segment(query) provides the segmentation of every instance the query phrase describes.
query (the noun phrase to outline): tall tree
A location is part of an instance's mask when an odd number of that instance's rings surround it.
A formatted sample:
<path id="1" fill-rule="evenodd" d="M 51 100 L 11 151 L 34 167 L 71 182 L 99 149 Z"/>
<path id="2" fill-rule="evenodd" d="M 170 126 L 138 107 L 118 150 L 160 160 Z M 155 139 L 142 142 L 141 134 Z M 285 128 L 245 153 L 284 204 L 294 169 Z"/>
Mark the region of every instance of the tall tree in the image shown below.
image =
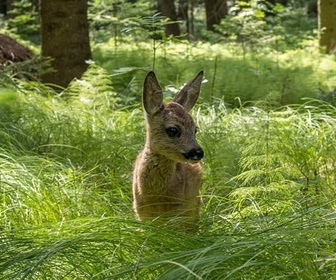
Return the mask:
<path id="1" fill-rule="evenodd" d="M 39 4 L 39 8 L 41 23 L 41 40 L 42 56 L 53 58 L 52 65 L 55 71 L 47 74 L 42 77 L 42 81 L 55 84 L 66 87 L 74 77 L 80 78 L 88 66 L 85 60 L 92 59 L 89 38 L 89 27 L 87 17 L 87 0 L 40 0 Z"/>
<path id="2" fill-rule="evenodd" d="M 174 0 L 158 0 L 158 9 L 161 13 L 162 15 L 167 17 L 168 18 L 172 21 L 176 21 L 174 23 L 168 24 L 165 27 L 165 32 L 166 36 L 171 36 L 169 35 L 178 36 L 180 35 L 180 30 L 177 21 L 176 9 L 175 8 Z"/>
<path id="3" fill-rule="evenodd" d="M 4 16 L 7 14 L 7 8 L 6 1 L 4 0 L 0 0 L 0 14 Z"/>
<path id="4" fill-rule="evenodd" d="M 214 26 L 220 23 L 221 19 L 222 19 L 226 16 L 228 12 L 227 1 L 225 0 L 205 0 L 206 18 L 206 22 L 207 30 L 215 31 L 214 30 Z"/>
<path id="5" fill-rule="evenodd" d="M 186 31 L 187 33 L 191 33 L 189 19 L 189 0 L 178 0 L 178 18 L 183 20 L 186 24 Z"/>
<path id="6" fill-rule="evenodd" d="M 319 39 L 319 45 L 326 48 L 326 53 L 336 52 L 336 0 L 318 0 L 318 17 Z"/>

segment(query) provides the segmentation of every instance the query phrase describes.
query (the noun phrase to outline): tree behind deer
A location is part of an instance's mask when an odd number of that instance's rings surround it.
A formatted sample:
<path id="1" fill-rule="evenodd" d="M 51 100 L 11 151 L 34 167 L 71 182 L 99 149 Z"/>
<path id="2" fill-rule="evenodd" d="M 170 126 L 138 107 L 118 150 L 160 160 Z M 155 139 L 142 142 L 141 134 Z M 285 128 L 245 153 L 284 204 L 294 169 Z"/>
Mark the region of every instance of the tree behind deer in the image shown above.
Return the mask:
<path id="1" fill-rule="evenodd" d="M 186 224 L 194 224 L 198 218 L 199 208 L 199 192 L 201 181 L 202 166 L 200 161 L 203 157 L 203 151 L 195 138 L 196 128 L 194 121 L 188 112 L 196 103 L 200 90 L 203 74 L 202 70 L 192 81 L 185 85 L 173 101 L 167 104 L 163 103 L 163 94 L 154 72 L 150 72 L 145 78 L 143 96 L 143 104 L 145 115 L 147 132 L 145 146 L 138 156 L 134 166 L 133 185 L 134 209 L 137 216 L 140 220 L 148 220 L 157 218 L 164 219 L 177 216 L 182 218 Z"/>

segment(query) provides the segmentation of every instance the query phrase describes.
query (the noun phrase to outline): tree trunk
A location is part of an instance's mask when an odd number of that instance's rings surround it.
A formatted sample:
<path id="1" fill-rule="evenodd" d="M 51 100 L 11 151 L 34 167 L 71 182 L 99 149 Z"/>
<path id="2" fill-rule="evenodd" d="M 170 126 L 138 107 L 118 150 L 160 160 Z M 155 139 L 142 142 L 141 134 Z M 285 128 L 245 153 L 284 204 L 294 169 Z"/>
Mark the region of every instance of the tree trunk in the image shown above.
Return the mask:
<path id="1" fill-rule="evenodd" d="M 319 46 L 326 48 L 326 52 L 329 53 L 336 51 L 336 0 L 318 0 L 318 17 L 319 39 Z"/>
<path id="2" fill-rule="evenodd" d="M 189 19 L 189 0 L 179 0 L 178 3 L 178 18 L 183 20 L 186 24 L 186 32 L 190 34 L 191 34 L 190 24 Z"/>
<path id="3" fill-rule="evenodd" d="M 8 15 L 7 14 L 7 8 L 6 1 L 4 0 L 0 0 L 0 14 L 4 16 Z"/>
<path id="4" fill-rule="evenodd" d="M 7 19 L 13 17 L 13 15 L 12 15 L 9 13 L 7 13 L 13 9 L 13 0 L 0 0 L 0 14 L 1 14 Z"/>
<path id="5" fill-rule="evenodd" d="M 87 16 L 87 0 L 40 0 L 40 5 L 39 9 L 41 22 L 41 40 L 42 56 L 53 58 L 52 66 L 56 72 L 49 73 L 41 77 L 43 82 L 52 83 L 65 87 L 75 78 L 80 78 L 87 68 L 86 60 L 91 59 L 91 52 L 89 40 L 89 30 Z"/>
<path id="6" fill-rule="evenodd" d="M 228 13 L 227 3 L 226 0 L 205 0 L 206 18 L 206 22 L 207 30 L 214 31 L 214 25 L 216 25 L 220 24 L 221 19 L 223 19 Z"/>
<path id="7" fill-rule="evenodd" d="M 174 2 L 174 0 L 158 0 L 158 8 L 162 15 L 167 17 L 168 18 L 172 21 L 177 21 L 177 17 Z M 169 35 L 178 36 L 180 35 L 180 30 L 177 22 L 174 23 L 165 25 L 165 32 L 166 36 L 171 36 Z"/>

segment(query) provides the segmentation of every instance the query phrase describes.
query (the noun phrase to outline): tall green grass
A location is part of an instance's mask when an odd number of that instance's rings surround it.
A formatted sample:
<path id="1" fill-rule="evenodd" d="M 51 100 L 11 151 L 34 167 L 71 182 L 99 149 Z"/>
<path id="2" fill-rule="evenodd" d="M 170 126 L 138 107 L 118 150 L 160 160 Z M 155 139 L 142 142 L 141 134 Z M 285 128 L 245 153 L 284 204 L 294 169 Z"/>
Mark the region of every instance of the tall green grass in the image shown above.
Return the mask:
<path id="1" fill-rule="evenodd" d="M 333 230 L 325 227 L 333 218 L 327 215 L 321 215 L 318 220 L 307 214 L 270 229 L 243 232 L 244 227 L 234 230 L 227 229 L 219 234 L 190 236 L 178 232 L 120 219 L 105 218 L 90 220 L 78 220 L 45 227 L 34 228 L 24 231 L 12 231 L 10 236 L 1 240 L 8 245 L 1 247 L 7 252 L 1 254 L 7 257 L 1 264 L 4 278 L 53 279 L 71 279 L 75 278 L 94 279 L 127 279 L 131 278 L 146 279 L 170 279 L 175 277 L 185 279 L 275 279 L 279 278 L 292 279 L 332 279 L 335 275 L 333 242 L 324 242 L 333 236 Z M 310 218 L 310 222 L 304 221 Z"/>
<path id="2" fill-rule="evenodd" d="M 116 95 L 109 95 L 113 90 L 103 71 L 93 68 L 95 75 L 89 74 L 82 80 L 76 81 L 60 95 L 48 88 L 32 82 L 17 82 L 17 89 L 9 88 L 1 90 L 0 109 L 0 236 L 0 279 L 270 279 L 331 279 L 336 277 L 334 171 L 336 159 L 333 146 L 336 108 L 320 101 L 308 100 L 302 105 L 272 109 L 268 104 L 231 110 L 221 101 L 200 104 L 193 114 L 200 129 L 198 137 L 205 151 L 201 215 L 198 230 L 192 234 L 177 230 L 168 224 L 157 227 L 156 223 L 135 221 L 131 205 L 131 173 L 134 160 L 144 141 L 144 122 L 140 106 L 121 107 Z"/>

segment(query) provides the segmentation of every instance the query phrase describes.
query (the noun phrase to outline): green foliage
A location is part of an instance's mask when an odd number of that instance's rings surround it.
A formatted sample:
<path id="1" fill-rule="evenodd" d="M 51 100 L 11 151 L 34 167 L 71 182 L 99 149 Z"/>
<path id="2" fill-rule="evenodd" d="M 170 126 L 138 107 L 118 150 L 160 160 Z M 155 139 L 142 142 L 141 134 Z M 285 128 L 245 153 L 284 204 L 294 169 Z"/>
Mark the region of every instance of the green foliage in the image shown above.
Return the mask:
<path id="1" fill-rule="evenodd" d="M 3 65 L 0 65 L 0 85 L 5 86 L 11 83 L 14 87 L 16 84 L 16 79 L 28 80 L 32 80 L 36 81 L 39 80 L 40 76 L 51 71 L 50 64 L 50 59 L 35 56 L 31 58 L 24 61 L 12 63 L 13 62 L 9 62 Z"/>
<path id="2" fill-rule="evenodd" d="M 11 8 L 9 11 L 10 16 L 8 22 L 9 29 L 14 33 L 19 34 L 26 39 L 30 39 L 33 41 L 38 42 L 39 28 L 38 9 L 37 2 L 29 0 L 15 0 L 11 1 Z M 8 1 L 7 5 L 10 4 Z"/>
<path id="3" fill-rule="evenodd" d="M 253 4 L 250 4 L 244 1 L 238 1 L 231 9 L 231 13 L 229 16 L 222 20 L 221 24 L 217 27 L 217 31 L 223 35 L 224 40 L 228 41 L 239 42 L 242 48 L 244 53 L 248 51 L 248 49 L 255 49 L 260 48 L 267 36 L 267 23 L 265 19 L 265 14 L 263 10 L 258 7 L 253 7 Z"/>
<path id="4" fill-rule="evenodd" d="M 277 16 L 272 19 L 266 15 L 268 7 L 253 6 L 226 20 L 218 28 L 226 26 L 231 35 L 216 43 L 180 41 L 154 37 L 166 22 L 147 9 L 147 1 L 126 2 L 97 0 L 90 3 L 94 59 L 81 79 L 74 80 L 67 89 L 55 90 L 36 81 L 21 81 L 9 65 L 0 75 L 0 279 L 332 279 L 336 278 L 335 241 L 335 180 L 336 154 L 334 150 L 336 110 L 331 103 L 336 82 L 335 62 L 332 57 L 320 54 L 310 31 L 300 33 L 306 20 L 296 8 L 275 6 L 273 10 Z M 155 69 L 167 99 L 202 68 L 206 74 L 198 109 L 192 112 L 199 128 L 198 138 L 205 151 L 201 214 L 198 230 L 190 235 L 168 224 L 158 226 L 153 223 L 136 221 L 132 212 L 131 174 L 133 162 L 144 141 L 144 121 L 140 102 L 143 79 L 147 71 L 152 68 L 155 60 Z M 221 35 L 211 34 L 215 42 Z M 318 97 L 326 102 L 306 97 Z M 113 38 L 104 42 L 111 33 Z"/>
<path id="5" fill-rule="evenodd" d="M 107 1 L 96 0 L 90 1 L 89 10 L 89 18 L 91 25 L 93 34 L 95 41 L 100 41 L 105 40 L 111 37 L 115 39 L 117 44 L 119 40 L 123 41 L 124 32 L 128 30 L 132 30 L 137 27 L 140 28 L 146 28 L 142 24 L 143 18 L 149 17 L 155 12 L 151 9 L 149 2 L 144 0 L 132 1 L 119 1 L 111 0 Z M 140 34 L 132 34 L 136 37 Z"/>
<path id="6" fill-rule="evenodd" d="M 91 64 L 88 69 L 83 75 L 81 79 L 77 79 L 73 81 L 65 91 L 65 95 L 69 97 L 73 103 L 79 102 L 82 106 L 86 106 L 88 110 L 89 109 L 95 109 L 97 106 L 102 108 L 111 110 L 117 108 L 121 100 L 121 99 L 113 89 L 112 84 L 111 86 L 110 76 L 106 70 L 94 64 Z"/>
<path id="7" fill-rule="evenodd" d="M 316 27 L 316 19 L 307 17 L 307 12 L 303 7 L 295 8 L 290 4 L 285 7 L 280 4 L 271 5 L 266 1 L 253 1 L 249 3 L 245 1 L 237 1 L 230 11 L 230 14 L 222 20 L 221 24 L 217 26 L 217 31 L 221 36 L 216 39 L 229 43 L 237 44 L 242 49 L 244 53 L 251 52 L 258 52 L 262 49 L 281 51 L 298 48 L 304 40 L 315 37 L 314 30 Z"/>
<path id="8" fill-rule="evenodd" d="M 249 104 L 263 100 L 273 99 L 274 106 L 301 103 L 303 97 L 328 99 L 335 86 L 335 62 L 329 59 L 326 65 L 326 58 L 319 54 L 315 35 L 316 20 L 308 16 L 303 2 L 298 3 L 291 2 L 285 7 L 279 4 L 271 5 L 266 1 L 235 1 L 230 7 L 230 13 L 217 28 L 218 33 L 209 33 L 202 39 L 208 39 L 211 43 L 199 41 L 194 42 L 163 37 L 163 27 L 170 22 L 155 12 L 152 1 L 106 1 L 96 0 L 89 2 L 89 13 L 94 61 L 108 71 L 113 77 L 111 86 L 118 95 L 117 103 L 129 106 L 139 102 L 144 70 L 154 69 L 160 76 L 163 84 L 169 95 L 169 88 L 179 88 L 180 82 L 190 78 L 195 74 L 193 70 L 204 70 L 209 83 L 204 85 L 203 96 L 206 101 L 211 101 L 215 98 L 224 99 L 229 106 L 238 107 L 242 104 Z M 194 12 L 195 27 L 200 28 L 200 23 L 204 18 L 204 10 L 200 5 Z M 27 2 L 23 1 L 20 7 L 24 9 Z M 196 34 L 204 34 L 203 30 L 197 30 Z"/>
<path id="9" fill-rule="evenodd" d="M 287 51 L 283 53 L 269 51 L 257 53 L 243 53 L 235 47 L 223 48 L 223 44 L 193 43 L 183 41 L 178 43 L 167 43 L 158 47 L 156 51 L 156 66 L 155 70 L 162 82 L 162 86 L 167 89 L 171 87 L 179 88 L 182 83 L 192 78 L 201 69 L 205 70 L 206 83 L 203 84 L 202 99 L 210 102 L 215 98 L 224 99 L 228 106 L 240 106 L 240 104 L 250 104 L 261 100 L 272 101 L 275 106 L 302 103 L 304 98 L 319 98 L 321 91 L 328 93 L 336 86 L 335 61 L 319 53 L 318 49 L 311 42 L 306 42 L 306 46 L 301 49 Z M 140 101 L 140 96 L 142 85 L 142 81 L 145 75 L 144 70 L 148 71 L 151 67 L 153 59 L 152 43 L 133 43 L 129 42 L 122 44 L 116 53 L 113 52 L 113 41 L 108 44 L 97 45 L 94 50 L 94 58 L 97 63 L 110 72 L 119 75 L 111 80 L 115 91 L 121 93 L 121 97 L 128 101 L 131 96 L 136 101 Z"/>
<path id="10" fill-rule="evenodd" d="M 266 230 L 258 233 L 259 237 L 247 234 L 223 233 L 215 240 L 208 236 L 191 236 L 168 230 L 162 231 L 157 228 L 146 224 L 141 226 L 137 223 L 131 223 L 121 219 L 106 218 L 100 219 L 87 219 L 75 222 L 67 222 L 46 228 L 33 229 L 24 233 L 13 231 L 13 236 L 20 234 L 20 241 L 11 241 L 12 246 L 3 246 L 8 257 L 2 264 L 1 268 L 6 268 L 4 277 L 11 278 L 36 278 L 69 279 L 78 277 L 104 279 L 108 278 L 119 279 L 141 278 L 146 279 L 170 279 L 174 278 L 209 279 L 261 279 L 274 279 L 278 277 L 299 279 L 303 278 L 316 279 L 327 279 L 334 276 L 333 255 L 324 255 L 320 250 L 324 247 L 332 252 L 331 243 L 322 245 L 310 238 L 320 230 L 319 237 L 325 237 L 332 235 L 332 231 L 320 228 L 322 222 L 314 219 L 311 215 L 307 214 L 291 222 L 283 223 L 283 230 Z M 310 218 L 315 222 L 315 227 L 303 221 Z M 331 222 L 331 218 L 325 215 L 322 219 L 323 223 Z M 315 262 L 316 256 L 314 252 L 318 252 L 319 262 Z M 20 259 L 20 266 L 16 261 Z"/>
<path id="11" fill-rule="evenodd" d="M 254 117 L 251 123 L 255 131 L 245 144 L 240 161 L 241 171 L 233 180 L 237 180 L 240 187 L 231 193 L 232 198 L 236 200 L 237 208 L 242 207 L 244 211 L 266 215 L 273 212 L 291 211 L 297 207 L 297 203 L 304 203 L 306 207 L 314 207 L 318 201 L 328 201 L 334 194 L 334 176 L 330 173 L 334 168 L 336 159 L 331 147 L 335 137 L 333 129 L 335 123 L 334 118 L 335 108 L 322 104 L 316 108 L 312 107 L 312 103 L 308 103 L 299 108 L 276 112 L 266 112 L 258 110 L 254 112 Z M 309 200 L 313 194 L 315 201 Z"/>
<path id="12" fill-rule="evenodd" d="M 231 110 L 219 100 L 211 104 L 204 103 L 193 113 L 200 130 L 198 136 L 205 151 L 205 168 L 202 192 L 202 212 L 198 232 L 194 234 L 185 233 L 174 228 L 135 221 L 131 210 L 131 168 L 137 153 L 143 143 L 144 134 L 142 113 L 138 108 L 131 111 L 113 107 L 114 96 L 105 95 L 110 83 L 104 70 L 92 64 L 84 79 L 77 81 L 66 91 L 59 95 L 49 88 L 34 82 L 20 82 L 17 89 L 7 87 L 0 91 L 1 126 L 0 131 L 0 200 L 0 269 L 2 279 L 44 279 L 105 278 L 122 279 L 136 278 L 157 279 L 186 278 L 197 279 L 273 279 L 281 277 L 295 279 L 330 279 L 336 276 L 334 236 L 335 217 L 334 212 L 334 170 L 336 159 L 333 147 L 336 109 L 328 104 L 311 100 L 300 106 L 271 110 L 269 104 L 261 104 L 264 109 L 254 107 Z M 82 96 L 95 102 L 81 102 Z"/>

